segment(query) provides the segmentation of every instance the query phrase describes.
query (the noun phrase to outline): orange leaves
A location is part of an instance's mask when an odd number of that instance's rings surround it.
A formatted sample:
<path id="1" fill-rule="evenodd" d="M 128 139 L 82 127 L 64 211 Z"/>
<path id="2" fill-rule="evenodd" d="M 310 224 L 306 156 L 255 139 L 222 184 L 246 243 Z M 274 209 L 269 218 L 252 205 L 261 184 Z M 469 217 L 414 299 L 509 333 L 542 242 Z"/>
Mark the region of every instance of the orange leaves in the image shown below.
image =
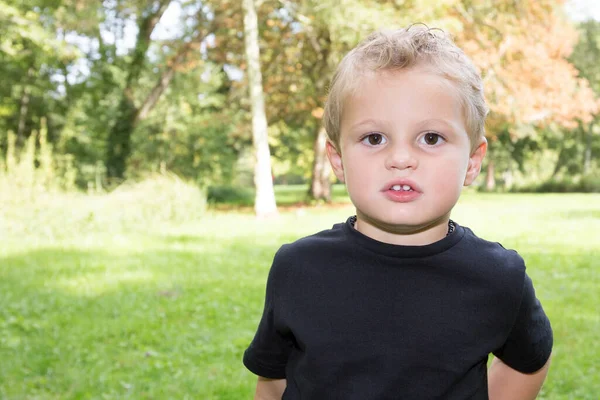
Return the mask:
<path id="1" fill-rule="evenodd" d="M 464 29 L 457 41 L 480 68 L 484 80 L 486 93 L 492 112 L 498 115 L 490 121 L 504 121 L 513 124 L 545 124 L 552 121 L 566 127 L 571 127 L 576 119 L 591 120 L 591 114 L 597 112 L 598 105 L 587 82 L 577 77 L 577 70 L 565 59 L 570 55 L 577 40 L 577 34 L 574 28 L 557 10 L 560 0 L 546 0 L 519 2 L 518 7 L 513 1 L 501 0 L 489 8 L 481 7 L 470 13 L 471 18 L 462 18 Z"/>

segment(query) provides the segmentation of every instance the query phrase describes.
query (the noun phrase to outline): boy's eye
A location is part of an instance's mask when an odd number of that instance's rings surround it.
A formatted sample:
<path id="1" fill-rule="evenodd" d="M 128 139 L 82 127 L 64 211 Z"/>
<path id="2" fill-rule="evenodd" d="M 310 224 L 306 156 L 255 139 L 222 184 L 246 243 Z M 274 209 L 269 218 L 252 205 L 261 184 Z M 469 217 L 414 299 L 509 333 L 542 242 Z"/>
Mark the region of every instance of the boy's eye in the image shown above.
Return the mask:
<path id="1" fill-rule="evenodd" d="M 374 146 L 383 144 L 387 141 L 386 140 L 382 134 L 374 133 L 373 133 L 364 137 L 362 140 L 363 143 L 368 144 Z"/>
<path id="2" fill-rule="evenodd" d="M 438 144 L 442 141 L 444 140 L 443 137 L 436 133 L 432 132 L 429 132 L 422 136 L 422 142 L 423 142 L 427 145 L 432 146 Z"/>

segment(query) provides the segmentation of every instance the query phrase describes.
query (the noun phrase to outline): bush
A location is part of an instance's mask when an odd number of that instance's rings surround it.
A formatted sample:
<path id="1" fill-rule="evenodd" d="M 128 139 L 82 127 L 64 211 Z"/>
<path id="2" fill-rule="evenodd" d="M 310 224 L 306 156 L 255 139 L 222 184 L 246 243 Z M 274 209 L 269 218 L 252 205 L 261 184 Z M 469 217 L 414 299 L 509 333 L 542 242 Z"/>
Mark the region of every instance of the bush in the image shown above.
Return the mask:
<path id="1" fill-rule="evenodd" d="M 308 180 L 303 174 L 290 172 L 283 174 L 279 175 L 274 178 L 274 185 L 308 185 Z"/>
<path id="2" fill-rule="evenodd" d="M 583 192 L 590 193 L 600 193 L 600 174 L 597 174 L 593 175 L 588 175 L 582 178 L 581 182 L 580 183 L 581 189 Z"/>
<path id="3" fill-rule="evenodd" d="M 101 201 L 100 214 L 105 214 L 115 218 L 118 222 L 127 224 L 134 223 L 158 223 L 173 222 L 178 223 L 198 219 L 204 212 L 206 208 L 206 196 L 196 185 L 185 182 L 173 174 L 164 174 L 156 175 L 139 182 L 126 182 L 110 193 Z"/>
<path id="4" fill-rule="evenodd" d="M 551 179 L 536 185 L 516 187 L 510 191 L 515 192 L 552 193 L 600 193 L 600 175 L 594 174 L 590 174 L 578 179 L 565 177 L 557 179 L 558 178 Z"/>
<path id="5" fill-rule="evenodd" d="M 578 182 L 573 181 L 572 179 L 565 178 L 563 179 L 551 179 L 541 183 L 535 187 L 535 191 L 539 193 L 561 193 L 578 192 Z"/>
<path id="6" fill-rule="evenodd" d="M 227 185 L 223 185 L 221 186 L 209 186 L 207 193 L 207 200 L 209 204 L 223 204 L 241 206 L 250 206 L 254 204 L 254 192 L 251 188 Z"/>

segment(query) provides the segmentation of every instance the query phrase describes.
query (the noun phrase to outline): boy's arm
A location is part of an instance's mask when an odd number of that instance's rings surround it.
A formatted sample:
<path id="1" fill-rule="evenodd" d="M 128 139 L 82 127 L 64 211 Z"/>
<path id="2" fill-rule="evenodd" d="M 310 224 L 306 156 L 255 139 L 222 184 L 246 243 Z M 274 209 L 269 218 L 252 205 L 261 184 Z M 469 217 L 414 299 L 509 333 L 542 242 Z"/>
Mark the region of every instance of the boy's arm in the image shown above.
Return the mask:
<path id="1" fill-rule="evenodd" d="M 281 400 L 286 386 L 286 379 L 270 379 L 258 376 L 258 378 L 254 400 Z"/>
<path id="2" fill-rule="evenodd" d="M 542 368 L 534 373 L 528 374 L 522 373 L 510 367 L 501 361 L 499 358 L 495 357 L 492 362 L 488 372 L 488 392 L 490 400 L 531 400 L 535 399 L 546 377 L 549 368 L 550 358 Z"/>

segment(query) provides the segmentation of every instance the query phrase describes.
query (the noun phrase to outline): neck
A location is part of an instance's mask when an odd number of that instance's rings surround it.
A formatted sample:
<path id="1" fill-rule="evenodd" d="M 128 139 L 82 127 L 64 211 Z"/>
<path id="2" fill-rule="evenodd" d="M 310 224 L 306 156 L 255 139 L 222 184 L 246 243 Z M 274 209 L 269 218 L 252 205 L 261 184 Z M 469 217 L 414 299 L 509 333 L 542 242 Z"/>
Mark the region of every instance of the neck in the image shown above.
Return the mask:
<path id="1" fill-rule="evenodd" d="M 399 225 L 387 224 L 371 220 L 357 211 L 357 217 L 355 225 L 355 229 L 367 236 L 380 242 L 397 245 L 412 246 L 421 246 L 430 244 L 438 241 L 446 237 L 449 231 L 449 214 L 423 225 Z"/>

